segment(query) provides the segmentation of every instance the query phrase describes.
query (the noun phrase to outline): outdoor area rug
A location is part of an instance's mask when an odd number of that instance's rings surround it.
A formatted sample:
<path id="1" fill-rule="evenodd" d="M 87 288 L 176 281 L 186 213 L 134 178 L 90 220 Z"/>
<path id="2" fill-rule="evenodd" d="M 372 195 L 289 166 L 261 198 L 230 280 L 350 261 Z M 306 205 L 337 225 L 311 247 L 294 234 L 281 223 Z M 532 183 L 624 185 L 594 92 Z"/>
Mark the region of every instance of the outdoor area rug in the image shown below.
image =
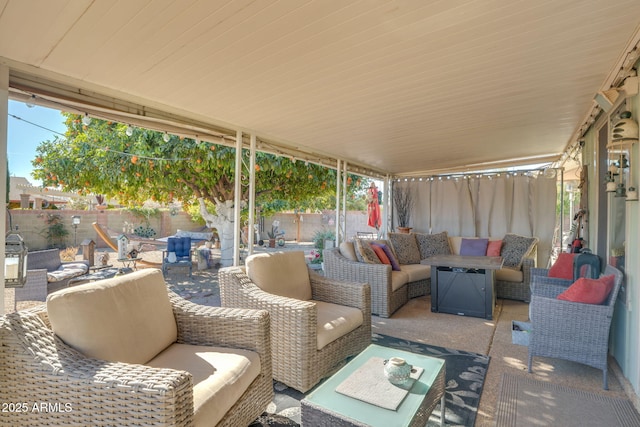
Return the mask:
<path id="1" fill-rule="evenodd" d="M 572 427 L 597 426 L 640 426 L 640 417 L 629 400 L 620 398 L 610 397 L 603 394 L 588 392 L 560 385 L 547 383 L 522 376 L 511 375 L 505 373 L 502 377 L 502 381 L 497 404 L 496 417 L 496 427 L 534 426 L 535 425 Z"/>
<path id="2" fill-rule="evenodd" d="M 372 337 L 372 343 L 387 347 L 393 348 L 440 358 L 446 360 L 446 407 L 445 418 L 447 426 L 466 426 L 470 427 L 474 425 L 478 406 L 490 358 L 485 355 L 424 344 L 374 333 Z M 274 400 L 265 413 L 249 427 L 256 427 L 269 426 L 273 427 L 286 426 L 298 426 L 300 422 L 300 401 L 305 395 L 278 383 L 274 383 L 275 395 Z M 440 404 L 433 411 L 428 427 L 440 425 Z"/>

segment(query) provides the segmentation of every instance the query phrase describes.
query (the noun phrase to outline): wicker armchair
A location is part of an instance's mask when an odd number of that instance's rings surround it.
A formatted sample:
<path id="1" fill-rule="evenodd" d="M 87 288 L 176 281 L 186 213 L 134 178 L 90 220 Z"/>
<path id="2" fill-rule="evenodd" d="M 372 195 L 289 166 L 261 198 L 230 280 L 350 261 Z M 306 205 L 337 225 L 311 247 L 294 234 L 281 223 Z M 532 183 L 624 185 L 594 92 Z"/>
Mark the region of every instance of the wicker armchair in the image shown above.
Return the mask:
<path id="1" fill-rule="evenodd" d="M 539 275 L 533 277 L 532 296 L 530 306 L 531 328 L 528 362 L 528 371 L 532 373 L 532 362 L 534 356 L 557 358 L 580 363 L 603 370 L 603 388 L 608 390 L 607 373 L 607 359 L 610 327 L 616 299 L 623 279 L 623 273 L 611 266 L 607 266 L 603 275 L 615 275 L 615 284 L 607 300 L 601 305 L 585 304 L 560 300 L 555 297 L 567 289 L 566 280 L 550 278 Z"/>
<path id="2" fill-rule="evenodd" d="M 244 267 L 230 267 L 219 270 L 219 279 L 222 305 L 230 307 L 242 307 L 268 310 L 271 317 L 271 331 L 273 374 L 274 379 L 302 392 L 306 392 L 322 379 L 330 375 L 346 358 L 358 354 L 371 343 L 371 322 L 370 289 L 368 284 L 333 281 L 306 270 L 303 256 L 300 256 L 310 280 L 312 295 L 310 300 L 301 300 L 265 292 L 250 279 Z M 356 308 L 362 311 L 362 324 L 319 349 L 318 332 L 319 302 Z M 248 266 L 255 255 L 246 259 Z M 289 269 L 285 274 L 291 274 Z"/>
<path id="3" fill-rule="evenodd" d="M 0 316 L 0 401 L 20 404 L 17 410 L 2 414 L 2 425 L 108 426 L 178 426 L 213 425 L 194 420 L 194 377 L 187 371 L 118 362 L 113 362 L 87 357 L 67 344 L 54 333 L 45 306 Z M 249 424 L 263 412 L 273 397 L 268 313 L 264 311 L 230 309 L 200 306 L 189 302 L 170 292 L 169 298 L 177 328 L 177 343 L 251 350 L 259 355 L 261 372 L 216 425 L 232 427 Z M 122 278 L 137 275 L 133 273 Z"/>

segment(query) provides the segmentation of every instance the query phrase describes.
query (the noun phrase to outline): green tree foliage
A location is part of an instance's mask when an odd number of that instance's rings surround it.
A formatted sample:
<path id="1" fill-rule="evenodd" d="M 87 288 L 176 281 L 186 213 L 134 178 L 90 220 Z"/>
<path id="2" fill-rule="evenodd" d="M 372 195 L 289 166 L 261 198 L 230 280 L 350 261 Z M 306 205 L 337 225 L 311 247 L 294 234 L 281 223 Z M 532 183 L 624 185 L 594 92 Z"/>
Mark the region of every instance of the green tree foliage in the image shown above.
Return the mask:
<path id="1" fill-rule="evenodd" d="M 37 156 L 33 161 L 34 177 L 43 181 L 44 185 L 61 186 L 64 191 L 76 191 L 82 194 L 103 194 L 125 205 L 132 206 L 149 199 L 161 202 L 181 201 L 189 203 L 200 197 L 214 204 L 234 199 L 235 148 L 173 136 L 165 143 L 163 133 L 137 128 L 130 137 L 125 134 L 128 125 L 95 119 L 88 126 L 83 124 L 80 115 L 64 113 L 67 128 L 65 136 L 42 142 L 37 148 Z M 256 202 L 264 213 L 295 208 L 310 209 L 331 208 L 335 203 L 336 171 L 320 166 L 286 157 L 257 152 L 256 157 Z M 243 149 L 243 201 L 248 199 L 249 152 Z M 349 176 L 349 194 L 362 193 L 369 181 L 355 176 Z"/>

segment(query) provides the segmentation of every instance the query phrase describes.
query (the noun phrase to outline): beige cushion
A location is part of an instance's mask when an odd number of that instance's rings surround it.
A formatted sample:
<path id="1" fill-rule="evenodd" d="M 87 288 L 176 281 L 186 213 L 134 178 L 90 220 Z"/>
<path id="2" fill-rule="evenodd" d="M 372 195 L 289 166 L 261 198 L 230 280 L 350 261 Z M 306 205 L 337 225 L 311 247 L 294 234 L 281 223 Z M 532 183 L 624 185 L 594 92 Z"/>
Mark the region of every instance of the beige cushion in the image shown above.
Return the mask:
<path id="1" fill-rule="evenodd" d="M 496 280 L 512 282 L 520 282 L 520 283 L 524 281 L 524 274 L 522 270 L 518 270 L 511 268 L 503 268 L 495 271 L 495 276 Z"/>
<path id="2" fill-rule="evenodd" d="M 173 344 L 148 363 L 152 367 L 187 371 L 193 376 L 194 416 L 194 426 L 215 426 L 248 388 L 253 381 L 261 373 L 261 366 L 258 354 L 248 350 L 180 344 Z"/>
<path id="3" fill-rule="evenodd" d="M 363 322 L 363 315 L 361 310 L 357 308 L 312 300 L 316 304 L 317 312 L 317 349 L 320 350 L 328 344 L 361 326 Z"/>
<path id="4" fill-rule="evenodd" d="M 246 270 L 250 280 L 263 290 L 271 294 L 302 300 L 310 300 L 312 296 L 309 274 L 303 251 L 291 251 L 289 252 L 261 253 L 248 256 L 246 262 Z"/>
<path id="5" fill-rule="evenodd" d="M 47 281 L 52 283 L 79 276 L 83 275 L 87 273 L 89 269 L 89 265 L 82 263 L 68 263 L 62 265 L 56 270 L 47 273 Z"/>
<path id="6" fill-rule="evenodd" d="M 360 262 L 364 262 L 370 264 L 380 264 L 382 263 L 370 245 L 371 241 L 370 239 L 363 239 L 355 238 L 354 243 L 356 254 L 356 256 Z"/>
<path id="7" fill-rule="evenodd" d="M 410 264 L 408 265 L 401 265 L 401 271 L 406 273 L 408 276 L 408 282 L 413 282 L 430 278 L 431 270 L 431 266 L 418 264 Z"/>
<path id="8" fill-rule="evenodd" d="M 358 261 L 358 259 L 356 255 L 356 251 L 353 242 L 342 242 L 339 247 L 339 248 L 341 255 L 351 261 Z"/>
<path id="9" fill-rule="evenodd" d="M 460 253 L 461 245 L 463 237 L 459 236 L 449 236 L 449 240 L 452 253 L 452 254 L 457 255 L 461 254 Z"/>
<path id="10" fill-rule="evenodd" d="M 122 276 L 65 289 L 50 294 L 47 299 L 47 311 L 54 332 L 69 345 L 89 357 L 111 361 L 144 364 L 177 340 L 177 328 L 162 272 L 157 269 L 146 269 Z"/>
<path id="11" fill-rule="evenodd" d="M 409 282 L 409 277 L 407 273 L 403 271 L 391 271 L 391 285 L 392 291 L 394 291 L 400 288 L 405 285 Z"/>

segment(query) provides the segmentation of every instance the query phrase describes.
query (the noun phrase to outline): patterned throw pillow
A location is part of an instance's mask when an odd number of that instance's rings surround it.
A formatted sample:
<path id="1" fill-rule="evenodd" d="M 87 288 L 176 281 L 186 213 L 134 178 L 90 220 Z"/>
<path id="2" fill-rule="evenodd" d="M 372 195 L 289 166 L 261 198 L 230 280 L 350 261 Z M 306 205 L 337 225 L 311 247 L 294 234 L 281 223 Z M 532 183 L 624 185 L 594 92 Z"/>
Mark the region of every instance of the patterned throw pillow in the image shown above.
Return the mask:
<path id="1" fill-rule="evenodd" d="M 355 238 L 354 241 L 357 256 L 358 256 L 359 261 L 361 257 L 362 261 L 363 262 L 371 264 L 381 264 L 380 260 L 370 245 L 369 240 L 365 239 L 361 239 Z"/>
<path id="2" fill-rule="evenodd" d="M 388 233 L 389 240 L 397 257 L 398 264 L 420 264 L 420 253 L 416 239 L 415 234 L 397 233 Z"/>
<path id="3" fill-rule="evenodd" d="M 422 259 L 437 255 L 448 255 L 452 254 L 447 232 L 445 231 L 435 234 L 428 234 L 416 233 L 416 239 L 419 247 L 420 257 Z"/>
<path id="4" fill-rule="evenodd" d="M 507 267 L 515 269 L 520 269 L 524 258 L 531 250 L 538 241 L 537 237 L 529 237 L 512 234 L 506 234 L 503 239 L 503 245 L 501 251 L 501 255 L 504 260 L 504 267 Z"/>

